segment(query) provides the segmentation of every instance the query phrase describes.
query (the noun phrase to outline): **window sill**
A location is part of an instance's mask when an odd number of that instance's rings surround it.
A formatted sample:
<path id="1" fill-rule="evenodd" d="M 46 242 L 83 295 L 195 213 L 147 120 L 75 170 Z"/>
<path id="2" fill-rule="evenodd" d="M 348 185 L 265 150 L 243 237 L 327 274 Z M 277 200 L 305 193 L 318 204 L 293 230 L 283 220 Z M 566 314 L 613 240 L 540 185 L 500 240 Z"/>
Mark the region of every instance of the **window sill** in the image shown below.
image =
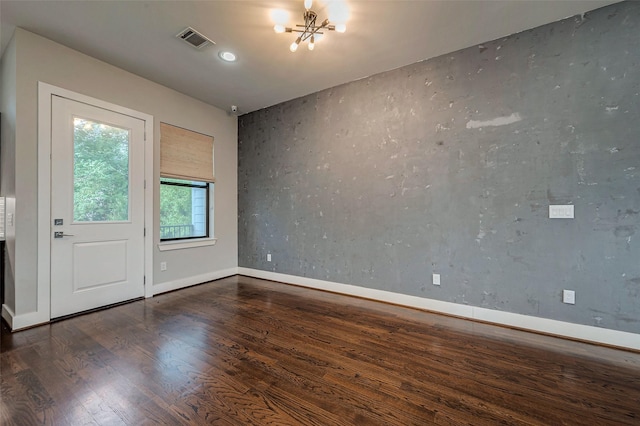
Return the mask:
<path id="1" fill-rule="evenodd" d="M 217 241 L 217 238 L 205 238 L 201 239 L 187 240 L 172 241 L 168 241 L 162 242 L 158 244 L 158 249 L 161 251 L 166 251 L 183 249 L 192 248 L 215 245 Z"/>

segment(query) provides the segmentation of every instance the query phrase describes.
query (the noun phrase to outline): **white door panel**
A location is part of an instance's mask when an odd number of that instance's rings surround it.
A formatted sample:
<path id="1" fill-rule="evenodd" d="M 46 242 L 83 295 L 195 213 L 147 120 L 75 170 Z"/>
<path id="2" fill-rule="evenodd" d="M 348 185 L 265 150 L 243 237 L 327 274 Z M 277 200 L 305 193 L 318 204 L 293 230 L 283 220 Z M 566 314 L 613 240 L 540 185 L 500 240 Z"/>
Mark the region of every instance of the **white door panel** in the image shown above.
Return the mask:
<path id="1" fill-rule="evenodd" d="M 73 292 L 89 290 L 112 285 L 117 285 L 127 281 L 128 277 L 127 270 L 127 240 L 120 240 L 118 241 L 99 241 L 83 243 L 72 243 L 73 247 L 73 260 L 74 274 L 73 278 L 74 286 Z M 94 265 L 93 269 L 90 270 L 83 265 Z"/>
<path id="2" fill-rule="evenodd" d="M 51 210 L 51 317 L 54 318 L 144 296 L 144 121 L 129 116 L 56 96 L 52 96 Z"/>

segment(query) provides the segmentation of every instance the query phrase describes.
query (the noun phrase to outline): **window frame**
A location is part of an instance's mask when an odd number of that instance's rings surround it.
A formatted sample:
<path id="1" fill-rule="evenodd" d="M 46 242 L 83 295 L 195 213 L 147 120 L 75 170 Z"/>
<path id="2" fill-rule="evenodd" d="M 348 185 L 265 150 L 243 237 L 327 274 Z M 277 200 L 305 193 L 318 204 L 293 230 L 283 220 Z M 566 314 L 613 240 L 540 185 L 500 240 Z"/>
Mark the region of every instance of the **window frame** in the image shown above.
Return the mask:
<path id="1" fill-rule="evenodd" d="M 160 202 L 162 202 L 161 195 L 162 185 L 176 186 L 181 187 L 202 189 L 206 191 L 205 220 L 206 231 L 204 237 L 203 235 L 187 237 L 167 238 L 162 238 L 161 224 L 159 235 L 159 247 L 162 252 L 163 250 L 162 246 L 174 245 L 177 243 L 182 243 L 191 246 L 206 245 L 215 244 L 216 239 L 212 235 L 213 223 L 212 201 L 211 199 L 214 194 L 214 185 L 212 182 L 196 181 L 190 181 L 198 183 L 193 183 L 164 181 L 164 179 L 176 179 L 172 177 L 166 177 L 160 176 Z M 203 242 L 207 244 L 190 244 L 195 242 Z M 172 248 L 165 248 L 166 251 Z M 184 247 L 175 247 L 179 249 Z M 187 180 L 185 179 L 177 179 L 179 180 Z M 162 213 L 159 210 L 159 215 Z"/>

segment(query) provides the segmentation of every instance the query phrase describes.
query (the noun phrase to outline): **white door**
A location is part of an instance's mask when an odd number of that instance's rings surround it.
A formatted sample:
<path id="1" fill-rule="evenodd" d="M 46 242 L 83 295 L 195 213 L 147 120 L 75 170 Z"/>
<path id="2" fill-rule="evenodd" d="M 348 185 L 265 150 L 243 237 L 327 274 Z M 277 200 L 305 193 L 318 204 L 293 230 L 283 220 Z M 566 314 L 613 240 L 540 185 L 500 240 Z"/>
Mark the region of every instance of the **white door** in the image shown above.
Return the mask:
<path id="1" fill-rule="evenodd" d="M 108 110 L 57 96 L 52 96 L 51 149 L 51 319 L 144 296 L 144 121 Z"/>

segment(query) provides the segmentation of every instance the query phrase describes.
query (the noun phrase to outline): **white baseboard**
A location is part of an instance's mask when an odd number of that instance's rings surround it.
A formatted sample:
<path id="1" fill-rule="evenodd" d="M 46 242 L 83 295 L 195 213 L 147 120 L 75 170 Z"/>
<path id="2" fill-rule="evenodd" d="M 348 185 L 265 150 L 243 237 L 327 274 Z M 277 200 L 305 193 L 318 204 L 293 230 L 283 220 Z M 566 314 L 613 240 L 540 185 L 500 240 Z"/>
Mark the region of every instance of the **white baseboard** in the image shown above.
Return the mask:
<path id="1" fill-rule="evenodd" d="M 3 304 L 1 314 L 3 319 L 6 321 L 12 331 L 14 328 L 13 326 L 15 314 L 13 312 L 6 304 Z"/>
<path id="2" fill-rule="evenodd" d="M 185 278 L 153 285 L 152 288 L 152 292 L 151 296 L 199 284 L 239 274 L 238 273 L 238 269 L 234 267 L 227 269 L 204 274 Z"/>
<path id="3" fill-rule="evenodd" d="M 49 322 L 49 318 L 44 318 L 42 314 L 38 312 L 32 312 L 25 314 L 20 315 L 16 315 L 6 304 L 2 304 L 2 316 L 10 327 L 12 331 L 16 331 L 27 328 L 35 326 Z"/>
<path id="4" fill-rule="evenodd" d="M 247 276 L 275 281 L 369 299 L 481 321 L 573 339 L 635 350 L 640 350 L 640 334 L 626 332 L 513 313 L 506 312 L 401 294 L 387 291 L 291 275 L 240 267 L 223 270 L 154 285 L 152 290 L 155 295 L 239 274 Z M 37 312 L 17 315 L 4 303 L 1 314 L 12 330 L 15 331 L 48 322 L 50 318 L 44 318 Z"/>
<path id="5" fill-rule="evenodd" d="M 626 332 L 525 315 L 441 301 L 351 285 L 248 268 L 239 267 L 236 273 L 246 276 L 276 281 L 316 289 L 323 290 L 406 306 L 500 325 L 573 339 L 635 350 L 640 350 L 640 334 Z"/>

